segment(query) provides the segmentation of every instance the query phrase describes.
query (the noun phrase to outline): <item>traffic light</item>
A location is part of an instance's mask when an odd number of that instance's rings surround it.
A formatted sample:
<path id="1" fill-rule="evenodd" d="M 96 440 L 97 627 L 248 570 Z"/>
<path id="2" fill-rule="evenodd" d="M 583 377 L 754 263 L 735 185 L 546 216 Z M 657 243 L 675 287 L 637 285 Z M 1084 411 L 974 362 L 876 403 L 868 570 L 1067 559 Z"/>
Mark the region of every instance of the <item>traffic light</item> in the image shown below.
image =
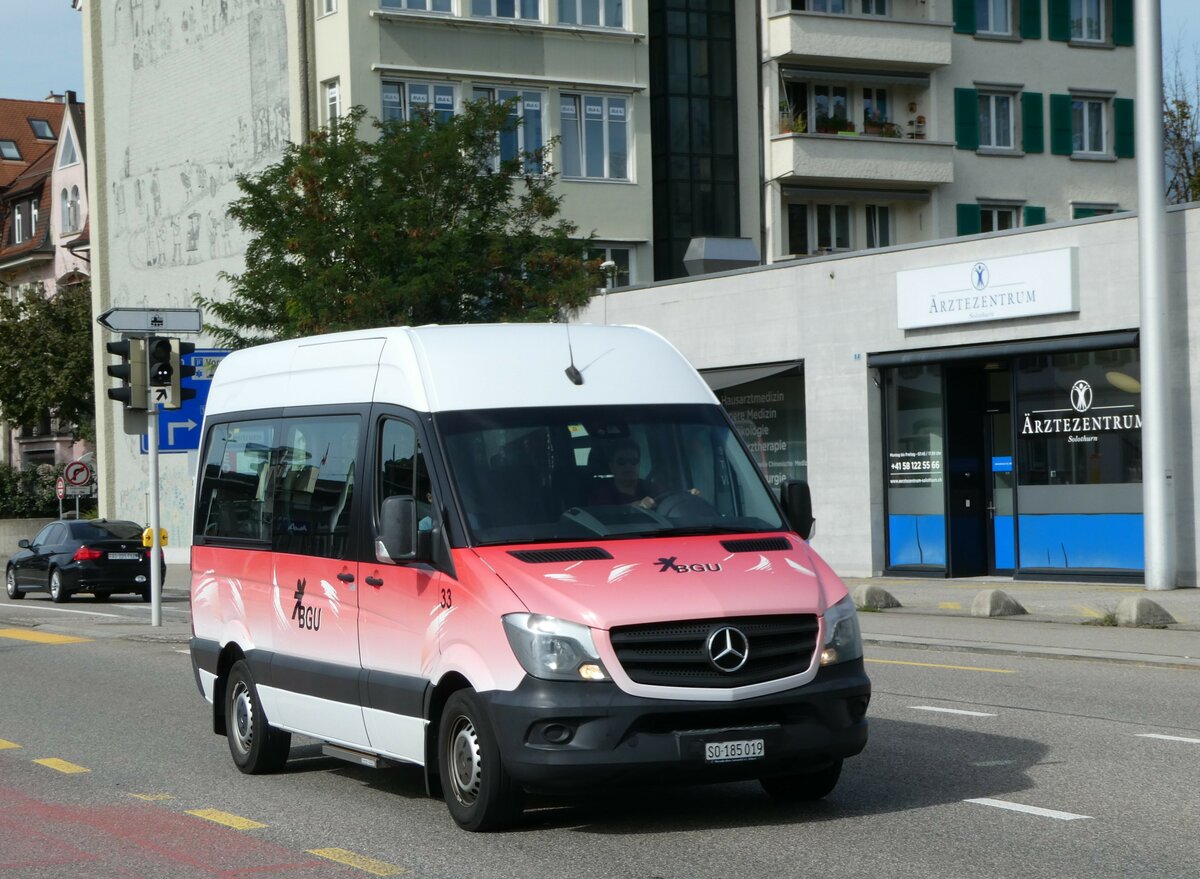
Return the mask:
<path id="1" fill-rule="evenodd" d="M 194 376 L 196 372 L 196 366 L 189 364 L 184 364 L 181 358 L 193 354 L 196 344 L 171 338 L 171 361 L 174 372 L 171 399 L 175 405 L 168 403 L 165 408 L 180 408 L 182 402 L 193 398 L 197 395 L 195 388 L 181 387 L 181 379 Z"/>
<path id="2" fill-rule="evenodd" d="M 109 353 L 118 355 L 123 362 L 107 366 L 107 374 L 122 380 L 122 386 L 118 388 L 110 388 L 107 392 L 109 398 L 121 402 L 126 409 L 146 410 L 147 406 L 146 340 L 139 338 L 132 338 L 106 343 L 106 349 Z"/>

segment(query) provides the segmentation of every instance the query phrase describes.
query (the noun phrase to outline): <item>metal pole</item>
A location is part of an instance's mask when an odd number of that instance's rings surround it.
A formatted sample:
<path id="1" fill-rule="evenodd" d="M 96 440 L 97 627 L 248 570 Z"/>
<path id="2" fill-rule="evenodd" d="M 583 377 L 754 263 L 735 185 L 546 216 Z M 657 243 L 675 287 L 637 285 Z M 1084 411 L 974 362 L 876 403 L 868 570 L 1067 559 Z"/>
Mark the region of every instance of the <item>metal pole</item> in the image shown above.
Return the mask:
<path id="1" fill-rule="evenodd" d="M 1164 171 L 1162 45 L 1160 0 L 1136 0 L 1135 12 L 1136 56 L 1136 95 L 1135 146 L 1137 159 L 1140 298 L 1140 340 L 1143 422 L 1142 432 L 1145 587 L 1151 590 L 1165 590 L 1177 587 L 1173 470 L 1173 409 L 1169 392 L 1171 347 L 1166 257 L 1166 208 Z"/>
<path id="2" fill-rule="evenodd" d="M 159 448 L 158 421 L 158 405 L 151 400 L 148 405 L 147 416 L 147 441 L 149 464 L 149 489 L 151 548 L 150 556 L 152 613 L 151 625 L 157 627 L 162 625 L 161 592 L 162 591 L 160 530 L 158 456 Z"/>

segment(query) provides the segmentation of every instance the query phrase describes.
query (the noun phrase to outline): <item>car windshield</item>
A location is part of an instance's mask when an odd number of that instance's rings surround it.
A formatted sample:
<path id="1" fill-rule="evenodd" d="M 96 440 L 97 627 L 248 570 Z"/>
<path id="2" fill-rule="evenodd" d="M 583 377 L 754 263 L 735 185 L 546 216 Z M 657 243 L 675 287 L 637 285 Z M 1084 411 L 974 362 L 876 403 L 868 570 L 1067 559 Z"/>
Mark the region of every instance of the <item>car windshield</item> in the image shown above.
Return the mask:
<path id="1" fill-rule="evenodd" d="M 141 539 L 143 528 L 134 522 L 126 521 L 82 521 L 71 523 L 69 527 L 73 538 L 85 541 L 116 539 L 128 540 L 133 539 Z"/>
<path id="2" fill-rule="evenodd" d="M 717 405 L 673 405 L 570 408 L 510 409 L 441 413 L 435 419 L 445 447 L 452 478 L 475 544 L 561 541 L 621 537 L 775 531 L 785 527 L 771 493 Z"/>

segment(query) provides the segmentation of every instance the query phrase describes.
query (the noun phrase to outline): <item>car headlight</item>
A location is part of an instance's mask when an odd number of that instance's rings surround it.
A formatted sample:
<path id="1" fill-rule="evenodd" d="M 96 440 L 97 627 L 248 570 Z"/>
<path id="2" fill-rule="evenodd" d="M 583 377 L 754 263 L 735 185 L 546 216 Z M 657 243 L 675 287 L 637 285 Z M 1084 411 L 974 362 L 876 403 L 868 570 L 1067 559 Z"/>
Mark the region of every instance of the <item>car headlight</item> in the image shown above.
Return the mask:
<path id="1" fill-rule="evenodd" d="M 825 641 L 820 660 L 821 667 L 862 658 L 863 654 L 862 638 L 857 612 L 851 597 L 847 596 L 825 611 Z"/>
<path id="2" fill-rule="evenodd" d="M 516 613 L 503 616 L 504 628 L 513 652 L 526 672 L 534 677 L 547 680 L 596 681 L 608 680 L 608 676 L 596 651 L 590 629 L 586 626 L 543 615 L 524 613 Z"/>

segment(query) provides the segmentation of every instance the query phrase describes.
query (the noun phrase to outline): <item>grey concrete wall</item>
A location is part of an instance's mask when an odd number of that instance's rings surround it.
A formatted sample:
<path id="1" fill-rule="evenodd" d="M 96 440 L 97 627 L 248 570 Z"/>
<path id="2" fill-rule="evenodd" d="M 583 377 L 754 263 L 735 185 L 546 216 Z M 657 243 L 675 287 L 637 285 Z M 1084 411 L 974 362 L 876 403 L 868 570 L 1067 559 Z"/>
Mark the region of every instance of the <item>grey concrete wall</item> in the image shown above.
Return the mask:
<path id="1" fill-rule="evenodd" d="M 18 552 L 17 542 L 21 539 L 32 539 L 42 527 L 54 520 L 50 519 L 0 519 L 0 556 L 10 556 Z"/>

